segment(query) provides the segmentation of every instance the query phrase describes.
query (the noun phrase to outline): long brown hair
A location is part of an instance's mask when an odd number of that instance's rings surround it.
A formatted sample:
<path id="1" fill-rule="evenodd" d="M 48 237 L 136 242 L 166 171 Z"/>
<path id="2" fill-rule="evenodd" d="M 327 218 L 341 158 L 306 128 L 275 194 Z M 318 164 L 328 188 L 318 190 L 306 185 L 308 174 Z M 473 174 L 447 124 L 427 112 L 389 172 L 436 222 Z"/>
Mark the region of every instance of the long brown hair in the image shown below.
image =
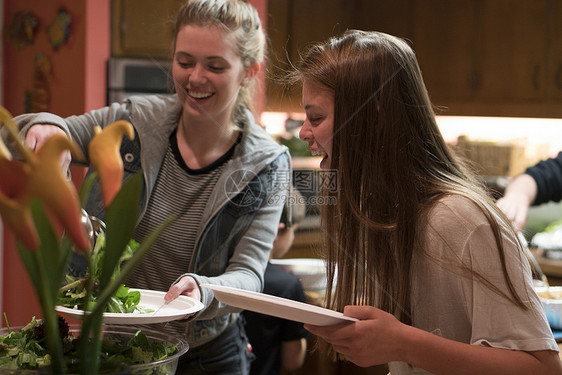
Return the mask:
<path id="1" fill-rule="evenodd" d="M 403 322 L 410 323 L 411 262 L 415 249 L 424 249 L 417 241 L 419 237 L 419 220 L 437 200 L 447 195 L 461 195 L 474 202 L 486 216 L 492 227 L 505 279 L 510 289 L 507 294 L 465 265 L 458 265 L 497 293 L 525 309 L 524 304 L 514 289 L 506 268 L 502 231 L 507 231 L 517 243 L 516 236 L 504 216 L 496 207 L 481 185 L 448 148 L 437 126 L 433 109 L 414 52 L 404 40 L 382 33 L 351 30 L 340 36 L 312 47 L 291 77 L 291 81 L 306 81 L 325 87 L 334 93 L 334 126 L 332 148 L 332 169 L 337 172 L 338 190 L 323 193 L 335 197 L 337 204 L 322 206 L 322 222 L 325 233 L 323 246 L 328 263 L 329 282 L 327 299 L 330 307 L 340 310 L 347 304 L 370 304 L 398 315 Z M 336 281 L 339 287 L 331 290 Z"/>
<path id="2" fill-rule="evenodd" d="M 246 0 L 187 0 L 177 13 L 176 18 L 174 40 L 172 51 L 175 51 L 175 45 L 178 32 L 186 25 L 209 26 L 219 26 L 234 36 L 238 53 L 242 59 L 243 65 L 246 69 L 255 63 L 261 64 L 264 59 L 265 53 L 266 39 L 257 10 Z M 234 123 L 238 123 L 240 119 L 244 118 L 244 110 L 248 109 L 254 113 L 254 102 L 255 80 L 250 80 L 240 89 L 233 115 Z"/>

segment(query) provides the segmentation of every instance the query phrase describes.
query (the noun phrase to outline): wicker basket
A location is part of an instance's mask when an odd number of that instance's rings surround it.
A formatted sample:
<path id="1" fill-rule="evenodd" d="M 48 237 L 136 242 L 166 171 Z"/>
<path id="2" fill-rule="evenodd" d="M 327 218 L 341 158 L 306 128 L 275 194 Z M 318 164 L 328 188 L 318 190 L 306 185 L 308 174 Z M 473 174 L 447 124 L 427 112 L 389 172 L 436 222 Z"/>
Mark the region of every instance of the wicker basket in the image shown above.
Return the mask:
<path id="1" fill-rule="evenodd" d="M 528 167 L 549 156 L 544 148 L 540 147 L 526 147 L 525 142 L 515 140 L 511 142 L 502 143 L 470 140 L 465 136 L 459 136 L 457 139 L 457 144 L 453 147 L 456 153 L 467 161 L 473 168 L 478 175 L 485 176 L 503 176 L 512 177 L 522 173 Z"/>

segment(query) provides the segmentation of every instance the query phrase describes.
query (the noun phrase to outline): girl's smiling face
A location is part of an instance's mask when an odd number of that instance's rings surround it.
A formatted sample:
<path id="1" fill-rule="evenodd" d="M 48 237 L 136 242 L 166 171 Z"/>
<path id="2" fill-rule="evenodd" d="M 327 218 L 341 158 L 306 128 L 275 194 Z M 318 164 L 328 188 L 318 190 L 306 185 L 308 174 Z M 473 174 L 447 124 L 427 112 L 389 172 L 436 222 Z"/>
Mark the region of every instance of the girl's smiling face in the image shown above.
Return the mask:
<path id="1" fill-rule="evenodd" d="M 186 115 L 205 120 L 212 119 L 222 124 L 226 122 L 230 123 L 231 114 L 237 98 L 239 90 L 246 75 L 242 60 L 238 54 L 232 35 L 217 26 L 206 26 L 186 25 L 178 33 L 176 38 L 172 72 L 175 87 L 183 106 Z"/>
<path id="2" fill-rule="evenodd" d="M 334 120 L 334 95 L 332 91 L 326 88 L 305 80 L 302 89 L 302 101 L 303 107 L 306 113 L 306 118 L 299 134 L 300 139 L 306 141 L 311 152 L 316 155 L 322 155 L 324 156 L 320 164 L 321 169 L 329 169 L 331 164 L 332 147 Z"/>

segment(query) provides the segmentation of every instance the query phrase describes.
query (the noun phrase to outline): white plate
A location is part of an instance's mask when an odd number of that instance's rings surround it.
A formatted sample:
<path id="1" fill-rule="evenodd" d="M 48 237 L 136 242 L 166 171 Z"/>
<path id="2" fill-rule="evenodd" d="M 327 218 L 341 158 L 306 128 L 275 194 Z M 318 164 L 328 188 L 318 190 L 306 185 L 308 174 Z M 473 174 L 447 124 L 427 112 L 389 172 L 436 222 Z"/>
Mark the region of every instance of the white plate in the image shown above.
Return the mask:
<path id="1" fill-rule="evenodd" d="M 146 313 L 134 312 L 136 313 L 104 313 L 103 316 L 104 323 L 111 324 L 143 324 L 160 323 L 180 319 L 189 314 L 192 314 L 200 310 L 204 307 L 200 301 L 186 296 L 180 296 L 166 305 L 163 305 L 165 292 L 141 289 L 135 289 L 131 288 L 130 291 L 139 291 L 141 294 L 139 305 L 140 307 L 154 310 L 154 312 Z M 71 317 L 81 319 L 84 313 L 83 310 L 74 309 L 56 305 L 55 310 Z"/>
<path id="2" fill-rule="evenodd" d="M 216 298 L 223 303 L 239 308 L 299 322 L 312 325 L 325 326 L 349 322 L 357 321 L 357 319 L 345 316 L 342 313 L 316 306 L 279 297 L 225 286 L 205 284 L 199 285 L 213 290 Z"/>

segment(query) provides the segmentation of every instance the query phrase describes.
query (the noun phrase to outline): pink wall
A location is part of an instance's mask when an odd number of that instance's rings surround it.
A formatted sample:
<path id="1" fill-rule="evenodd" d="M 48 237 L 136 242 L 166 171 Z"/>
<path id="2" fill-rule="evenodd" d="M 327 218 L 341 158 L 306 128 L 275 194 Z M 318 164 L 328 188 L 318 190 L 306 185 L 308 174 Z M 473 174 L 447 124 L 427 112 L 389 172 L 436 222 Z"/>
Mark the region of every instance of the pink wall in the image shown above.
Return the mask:
<path id="1" fill-rule="evenodd" d="M 39 53 L 50 58 L 52 68 L 48 85 L 49 97 L 48 110 L 62 116 L 81 113 L 105 105 L 105 65 L 110 53 L 110 29 L 109 25 L 110 7 L 110 0 L 62 0 L 55 2 L 40 0 L 5 0 L 4 9 L 4 24 L 6 28 L 12 21 L 16 11 L 31 10 L 39 21 L 33 45 L 19 48 L 4 38 L 4 106 L 15 115 L 25 113 L 25 91 L 33 87 L 34 60 Z M 70 36 L 67 43 L 54 50 L 48 40 L 47 29 L 62 6 L 71 15 Z"/>
<path id="2" fill-rule="evenodd" d="M 84 86 L 85 90 L 84 107 L 83 112 L 98 108 L 105 106 L 106 100 L 106 75 L 107 61 L 110 56 L 110 0 L 86 0 L 86 15 L 87 13 L 85 33 L 86 46 L 84 59 L 85 67 L 85 81 Z"/>
<path id="3" fill-rule="evenodd" d="M 4 36 L 3 50 L 4 56 L 3 87 L 4 105 L 14 116 L 25 112 L 25 91 L 34 87 L 34 60 L 38 53 L 50 57 L 52 68 L 48 86 L 49 97 L 47 110 L 63 117 L 88 111 L 105 105 L 106 77 L 106 62 L 110 54 L 110 0 L 60 0 L 55 2 L 40 0 L 4 0 L 4 26 L 7 27 L 12 21 L 15 13 L 22 10 L 31 10 L 39 21 L 35 39 L 32 45 L 19 49 Z M 30 281 L 15 249 L 13 237 L 6 229 L 4 238 L 2 275 L 3 281 L 2 307 L 12 326 L 27 324 L 32 316 L 42 316 Z M 48 40 L 46 30 L 62 6 L 71 15 L 70 36 L 67 43 L 54 50 Z M 74 174 L 79 182 L 83 170 L 75 169 Z M 5 326 L 2 318 L 0 326 Z"/>

